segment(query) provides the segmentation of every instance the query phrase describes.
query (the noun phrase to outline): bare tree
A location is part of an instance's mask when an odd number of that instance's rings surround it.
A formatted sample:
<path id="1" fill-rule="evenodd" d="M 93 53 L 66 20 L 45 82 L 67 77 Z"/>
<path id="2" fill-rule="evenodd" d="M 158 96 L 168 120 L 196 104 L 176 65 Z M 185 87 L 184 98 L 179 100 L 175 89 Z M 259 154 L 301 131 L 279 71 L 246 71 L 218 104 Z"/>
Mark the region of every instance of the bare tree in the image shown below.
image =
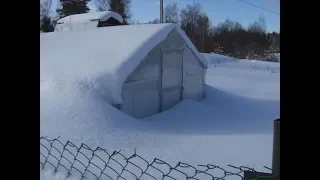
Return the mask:
<path id="1" fill-rule="evenodd" d="M 265 33 L 266 33 L 266 27 L 265 18 L 263 17 L 259 17 L 259 19 L 248 26 L 248 31 L 250 32 Z"/>
<path id="2" fill-rule="evenodd" d="M 191 4 L 187 4 L 185 8 L 181 10 L 180 15 L 180 19 L 181 27 L 188 35 L 188 32 L 194 32 L 196 28 L 197 24 L 196 25 L 196 21 L 201 15 L 201 5 L 198 3 L 197 3 L 190 5 Z"/>
<path id="3" fill-rule="evenodd" d="M 202 11 L 201 6 L 199 3 L 195 3 L 190 5 L 188 4 L 185 8 L 180 11 L 180 19 L 181 27 L 185 32 L 186 34 L 195 45 L 197 48 L 203 52 L 209 52 L 209 49 L 206 48 L 206 44 L 210 44 L 209 41 L 208 35 L 210 34 L 209 27 L 210 29 L 210 22 L 208 16 Z"/>
<path id="4" fill-rule="evenodd" d="M 167 4 L 167 5 L 164 10 L 164 22 L 167 23 L 178 23 L 179 19 L 179 12 L 178 7 L 176 2 L 172 2 L 174 3 Z"/>
<path id="5" fill-rule="evenodd" d="M 99 11 L 106 11 L 110 9 L 109 3 L 108 0 L 95 0 L 94 2 L 96 6 L 98 12 Z"/>
<path id="6" fill-rule="evenodd" d="M 154 19 L 155 20 L 148 22 L 151 24 L 159 24 L 160 22 L 160 20 L 161 19 L 158 18 Z"/>
<path id="7" fill-rule="evenodd" d="M 41 19 L 45 16 L 47 16 L 47 18 L 50 14 L 52 9 L 52 0 L 40 0 L 40 19 Z"/>
<path id="8" fill-rule="evenodd" d="M 268 40 L 267 37 L 267 33 L 265 19 L 262 17 L 261 17 L 248 26 L 248 35 L 249 35 L 248 39 L 249 39 L 253 42 L 255 42 L 255 45 L 250 47 L 254 47 L 253 50 L 256 57 L 253 58 L 255 58 L 259 57 L 261 60 L 261 58 L 265 58 L 265 50 L 269 48 L 271 44 Z"/>
<path id="9" fill-rule="evenodd" d="M 120 14 L 124 20 L 124 23 L 122 24 L 128 24 L 129 20 L 130 22 L 131 15 L 130 10 L 131 0 L 108 0 L 109 10 L 116 12 Z"/>

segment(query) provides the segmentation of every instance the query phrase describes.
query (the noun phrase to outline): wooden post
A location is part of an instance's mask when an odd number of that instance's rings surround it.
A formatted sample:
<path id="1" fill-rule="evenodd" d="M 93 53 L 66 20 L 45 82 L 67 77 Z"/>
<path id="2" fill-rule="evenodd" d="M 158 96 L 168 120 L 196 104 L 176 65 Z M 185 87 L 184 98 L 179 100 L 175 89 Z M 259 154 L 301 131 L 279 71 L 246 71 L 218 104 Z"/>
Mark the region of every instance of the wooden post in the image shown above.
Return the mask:
<path id="1" fill-rule="evenodd" d="M 274 126 L 273 143 L 273 151 L 272 162 L 272 166 L 273 172 L 271 172 L 275 175 L 278 174 L 278 179 L 280 179 L 280 118 L 274 121 Z"/>
<path id="2" fill-rule="evenodd" d="M 160 0 L 160 23 L 163 23 L 163 0 Z"/>
<path id="3" fill-rule="evenodd" d="M 273 142 L 273 146 L 272 165 L 272 174 L 268 173 L 258 172 L 248 171 L 244 171 L 244 180 L 280 180 L 280 118 L 275 120 L 274 121 L 274 127 Z"/>
<path id="4" fill-rule="evenodd" d="M 273 175 L 269 173 L 259 172 L 249 171 L 245 170 L 244 173 L 244 180 L 276 180 L 274 176 L 273 178 Z"/>

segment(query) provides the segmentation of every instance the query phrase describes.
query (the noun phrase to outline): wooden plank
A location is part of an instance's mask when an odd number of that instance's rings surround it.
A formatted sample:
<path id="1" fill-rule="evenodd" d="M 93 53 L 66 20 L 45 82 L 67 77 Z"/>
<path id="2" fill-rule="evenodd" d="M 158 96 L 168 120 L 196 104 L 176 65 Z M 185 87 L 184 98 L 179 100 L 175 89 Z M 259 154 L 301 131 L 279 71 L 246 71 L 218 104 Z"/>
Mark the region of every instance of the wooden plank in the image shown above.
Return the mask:
<path id="1" fill-rule="evenodd" d="M 279 174 L 280 172 L 280 118 L 274 121 L 274 127 L 273 144 L 273 149 L 272 166 L 273 174 Z"/>

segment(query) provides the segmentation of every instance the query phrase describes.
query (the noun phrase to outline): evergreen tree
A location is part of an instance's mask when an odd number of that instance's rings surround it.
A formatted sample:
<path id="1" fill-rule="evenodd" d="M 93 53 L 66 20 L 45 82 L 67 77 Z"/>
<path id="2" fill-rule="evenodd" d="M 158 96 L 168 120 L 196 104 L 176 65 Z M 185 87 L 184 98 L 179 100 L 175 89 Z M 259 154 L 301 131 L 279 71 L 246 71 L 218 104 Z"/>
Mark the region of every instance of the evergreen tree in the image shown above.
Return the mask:
<path id="1" fill-rule="evenodd" d="M 40 23 L 40 29 L 44 32 L 52 32 L 54 31 L 54 27 L 50 17 L 48 16 L 43 16 Z"/>
<path id="2" fill-rule="evenodd" d="M 79 14 L 86 13 L 90 11 L 90 8 L 88 6 L 88 2 L 91 0 L 60 0 L 61 4 L 61 8 L 57 9 L 56 11 L 60 17 L 63 17 L 75 14 Z"/>

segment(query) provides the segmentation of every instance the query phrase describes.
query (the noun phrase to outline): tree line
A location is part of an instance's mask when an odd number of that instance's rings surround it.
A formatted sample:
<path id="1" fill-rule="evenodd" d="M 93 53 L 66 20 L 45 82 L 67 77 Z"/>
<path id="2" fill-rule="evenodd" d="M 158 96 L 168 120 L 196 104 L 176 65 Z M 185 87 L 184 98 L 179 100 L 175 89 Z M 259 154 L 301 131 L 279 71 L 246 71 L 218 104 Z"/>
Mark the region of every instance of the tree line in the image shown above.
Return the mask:
<path id="1" fill-rule="evenodd" d="M 202 9 L 201 4 L 197 3 L 188 4 L 183 8 L 179 10 L 177 3 L 169 3 L 164 9 L 164 23 L 173 23 L 178 24 L 181 28 L 191 40 L 200 52 L 208 53 L 212 52 L 225 55 L 232 57 L 244 59 L 244 58 L 251 59 L 273 60 L 271 54 L 276 53 L 280 53 L 280 32 L 276 32 L 268 33 L 266 26 L 265 19 L 262 17 L 251 23 L 247 28 L 243 27 L 240 23 L 227 18 L 225 21 L 213 26 L 209 17 Z M 151 21 L 142 23 L 130 20 L 132 16 L 130 9 L 131 0 L 94 0 L 97 10 L 100 11 L 110 10 L 118 13 L 124 18 L 124 24 L 156 24 L 161 22 L 158 18 Z M 59 20 L 59 18 L 74 14 L 86 13 L 90 11 L 88 4 L 89 0 L 60 0 L 60 6 L 55 10 Z M 54 21 L 51 20 L 50 13 L 52 4 L 52 0 L 40 0 L 40 29 L 45 32 L 50 32 L 54 30 Z"/>

